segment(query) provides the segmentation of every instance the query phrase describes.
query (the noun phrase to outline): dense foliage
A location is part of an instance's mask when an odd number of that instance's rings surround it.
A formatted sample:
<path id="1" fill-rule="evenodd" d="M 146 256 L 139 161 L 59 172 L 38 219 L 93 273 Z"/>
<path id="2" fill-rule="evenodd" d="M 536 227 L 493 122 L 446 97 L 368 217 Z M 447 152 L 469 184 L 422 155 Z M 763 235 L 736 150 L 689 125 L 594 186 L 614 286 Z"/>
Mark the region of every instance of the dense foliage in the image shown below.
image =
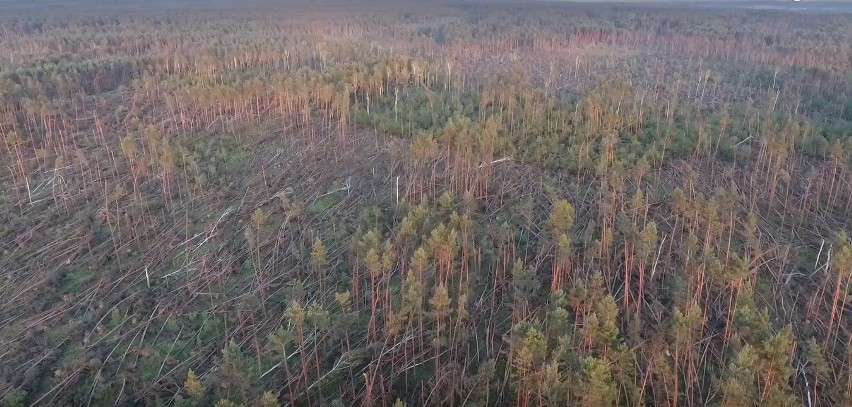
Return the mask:
<path id="1" fill-rule="evenodd" d="M 61 15 L 32 11 L 5 14 L 0 19 L 0 397 L 5 405 L 546 405 L 827 406 L 852 404 L 852 18 L 841 15 L 713 9 L 542 4 L 530 5 L 464 5 L 375 9 L 326 8 L 227 12 L 97 12 Z"/>

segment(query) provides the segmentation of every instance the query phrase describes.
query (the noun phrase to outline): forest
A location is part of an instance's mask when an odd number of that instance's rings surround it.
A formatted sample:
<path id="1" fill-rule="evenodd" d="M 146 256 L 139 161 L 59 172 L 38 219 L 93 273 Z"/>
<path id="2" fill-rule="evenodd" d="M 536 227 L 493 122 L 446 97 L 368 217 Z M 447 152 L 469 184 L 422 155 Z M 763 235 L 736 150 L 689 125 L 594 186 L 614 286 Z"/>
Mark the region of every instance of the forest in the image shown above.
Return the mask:
<path id="1" fill-rule="evenodd" d="M 852 395 L 852 14 L 678 5 L 487 1 L 380 4 L 287 1 L 247 7 L 124 6 L 120 2 L 54 8 L 25 5 L 0 11 L 0 406 L 640 406 L 851 406 Z"/>

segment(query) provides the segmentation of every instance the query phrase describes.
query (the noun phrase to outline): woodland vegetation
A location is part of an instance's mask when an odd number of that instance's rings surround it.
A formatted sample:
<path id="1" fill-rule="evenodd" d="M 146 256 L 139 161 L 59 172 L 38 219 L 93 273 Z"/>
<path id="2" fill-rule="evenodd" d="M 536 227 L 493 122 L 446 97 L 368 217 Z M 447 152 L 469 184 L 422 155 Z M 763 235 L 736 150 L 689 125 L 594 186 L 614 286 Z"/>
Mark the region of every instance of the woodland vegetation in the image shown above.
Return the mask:
<path id="1" fill-rule="evenodd" d="M 823 15 L 770 11 L 549 4 L 460 5 L 358 10 L 327 8 L 291 10 L 82 12 L 59 15 L 34 10 L 0 14 L 0 401 L 7 406 L 43 405 L 275 406 L 279 405 L 760 406 L 852 406 L 852 20 L 845 14 Z"/>

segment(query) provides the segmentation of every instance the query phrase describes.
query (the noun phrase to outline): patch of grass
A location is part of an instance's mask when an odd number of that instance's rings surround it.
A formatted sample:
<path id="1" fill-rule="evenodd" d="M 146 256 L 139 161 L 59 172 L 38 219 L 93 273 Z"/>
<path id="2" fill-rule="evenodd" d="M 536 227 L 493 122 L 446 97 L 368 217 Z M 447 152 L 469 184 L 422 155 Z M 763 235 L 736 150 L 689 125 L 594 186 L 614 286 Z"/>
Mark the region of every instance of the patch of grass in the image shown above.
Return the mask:
<path id="1" fill-rule="evenodd" d="M 82 345 L 74 346 L 76 345 L 69 345 L 65 350 L 65 352 L 60 360 L 60 364 L 63 368 L 68 369 L 77 362 L 83 357 L 85 353 Z"/>
<path id="2" fill-rule="evenodd" d="M 155 345 L 146 349 L 145 355 L 140 359 L 139 370 L 140 378 L 144 381 L 149 382 L 158 379 L 158 375 L 169 370 L 167 358 L 173 358 L 178 362 L 188 355 L 189 344 L 188 340 L 163 340 Z M 162 367 L 165 361 L 167 366 Z"/>
<path id="3" fill-rule="evenodd" d="M 82 289 L 84 285 L 94 279 L 96 273 L 87 268 L 80 268 L 69 272 L 63 276 L 60 285 L 60 291 L 63 293 L 71 293 L 76 292 Z"/>
<path id="4" fill-rule="evenodd" d="M 224 174 L 230 174 L 240 169 L 244 165 L 245 154 L 241 152 L 230 154 L 221 162 L 220 167 Z"/>
<path id="5" fill-rule="evenodd" d="M 312 214 L 316 216 L 322 215 L 324 213 L 328 210 L 328 208 L 339 201 L 341 197 L 339 192 L 333 192 L 317 199 L 314 203 L 309 206 L 308 211 Z"/>
<path id="6" fill-rule="evenodd" d="M 23 407 L 25 404 L 26 396 L 26 392 L 19 390 L 13 390 L 3 398 L 3 407 Z"/>
<path id="7" fill-rule="evenodd" d="M 224 318 L 219 316 L 211 316 L 203 320 L 199 335 L 199 339 L 203 342 L 214 340 L 224 334 L 226 330 L 226 322 Z"/>

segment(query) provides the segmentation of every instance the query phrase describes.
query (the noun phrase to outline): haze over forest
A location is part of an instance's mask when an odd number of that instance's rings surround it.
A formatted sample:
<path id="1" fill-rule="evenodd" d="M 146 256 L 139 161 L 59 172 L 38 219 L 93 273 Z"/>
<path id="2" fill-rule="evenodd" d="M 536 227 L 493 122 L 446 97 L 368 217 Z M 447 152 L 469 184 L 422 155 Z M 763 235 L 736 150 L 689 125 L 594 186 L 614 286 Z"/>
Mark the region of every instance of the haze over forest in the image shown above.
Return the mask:
<path id="1" fill-rule="evenodd" d="M 105 10 L 230 10 L 265 9 L 263 10 L 295 11 L 301 9 L 315 9 L 319 7 L 343 7 L 361 9 L 372 7 L 391 8 L 408 7 L 425 7 L 497 4 L 501 5 L 528 6 L 545 5 L 549 3 L 578 5 L 587 4 L 601 4 L 609 6 L 624 4 L 668 8 L 680 5 L 693 5 L 712 8 L 750 7 L 768 9 L 779 9 L 812 12 L 852 12 L 852 0 L 808 0 L 796 2 L 792 0 L 733 0 L 715 1 L 693 0 L 625 0 L 616 1 L 606 0 L 601 1 L 591 0 L 357 0 L 248 0 L 241 1 L 221 0 L 36 0 L 21 1 L 15 0 L 0 0 L 0 9 L 13 10 L 39 10 L 43 12 L 83 10 L 94 8 Z"/>

